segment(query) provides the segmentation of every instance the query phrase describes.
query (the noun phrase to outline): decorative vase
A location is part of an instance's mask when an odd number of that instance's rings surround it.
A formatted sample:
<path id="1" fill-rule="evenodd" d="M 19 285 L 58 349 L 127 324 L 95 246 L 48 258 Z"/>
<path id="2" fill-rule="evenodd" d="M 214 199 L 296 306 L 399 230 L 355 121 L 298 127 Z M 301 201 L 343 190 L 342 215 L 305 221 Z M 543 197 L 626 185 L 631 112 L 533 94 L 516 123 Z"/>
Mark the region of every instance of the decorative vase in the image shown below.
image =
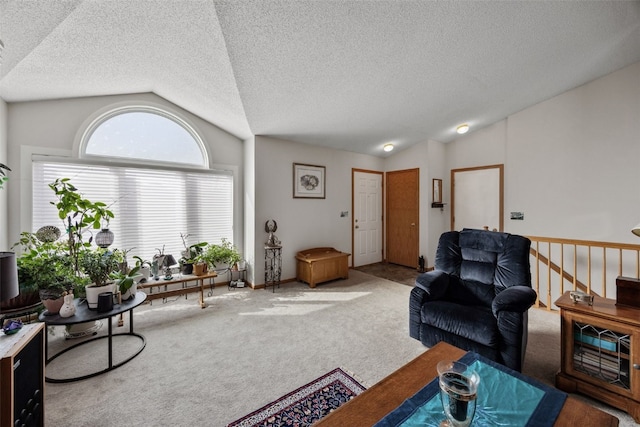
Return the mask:
<path id="1" fill-rule="evenodd" d="M 76 310 L 74 303 L 74 294 L 68 294 L 63 297 L 64 302 L 62 306 L 59 311 L 59 316 L 65 318 L 70 317 L 74 315 Z"/>
<path id="2" fill-rule="evenodd" d="M 105 292 L 114 292 L 114 286 L 116 286 L 112 283 L 102 286 L 95 286 L 95 284 L 90 285 L 85 287 L 86 294 L 86 298 L 89 309 L 97 309 L 98 299 L 98 294 Z"/>

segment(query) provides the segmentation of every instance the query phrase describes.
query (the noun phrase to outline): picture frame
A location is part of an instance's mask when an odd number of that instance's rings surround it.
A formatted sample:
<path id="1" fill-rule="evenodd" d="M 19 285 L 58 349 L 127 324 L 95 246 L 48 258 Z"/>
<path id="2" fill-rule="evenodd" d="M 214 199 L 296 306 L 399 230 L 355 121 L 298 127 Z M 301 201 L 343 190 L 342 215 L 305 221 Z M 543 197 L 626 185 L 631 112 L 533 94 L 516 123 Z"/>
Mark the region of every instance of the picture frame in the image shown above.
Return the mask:
<path id="1" fill-rule="evenodd" d="M 293 163 L 293 198 L 311 198 L 324 199 L 326 195 L 325 189 L 326 175 L 326 168 L 323 166 L 313 165 L 298 163 Z"/>
<path id="2" fill-rule="evenodd" d="M 433 179 L 432 182 L 432 203 L 442 203 L 442 179 Z"/>

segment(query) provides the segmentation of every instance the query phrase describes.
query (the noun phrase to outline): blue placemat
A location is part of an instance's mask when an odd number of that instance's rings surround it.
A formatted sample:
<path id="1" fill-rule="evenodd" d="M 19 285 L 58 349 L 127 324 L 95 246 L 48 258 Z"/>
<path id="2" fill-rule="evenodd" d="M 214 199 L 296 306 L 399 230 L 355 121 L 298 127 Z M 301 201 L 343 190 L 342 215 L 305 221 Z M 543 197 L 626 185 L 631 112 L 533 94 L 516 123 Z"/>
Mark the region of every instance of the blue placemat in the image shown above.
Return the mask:
<path id="1" fill-rule="evenodd" d="M 487 426 L 523 426 L 540 427 L 553 425 L 566 399 L 567 394 L 483 357 L 470 351 L 459 360 L 475 369 L 480 378 L 476 413 L 472 425 L 476 427 Z M 375 427 L 391 427 L 438 426 L 445 418 L 439 394 L 438 377 L 431 382 L 376 424 Z"/>

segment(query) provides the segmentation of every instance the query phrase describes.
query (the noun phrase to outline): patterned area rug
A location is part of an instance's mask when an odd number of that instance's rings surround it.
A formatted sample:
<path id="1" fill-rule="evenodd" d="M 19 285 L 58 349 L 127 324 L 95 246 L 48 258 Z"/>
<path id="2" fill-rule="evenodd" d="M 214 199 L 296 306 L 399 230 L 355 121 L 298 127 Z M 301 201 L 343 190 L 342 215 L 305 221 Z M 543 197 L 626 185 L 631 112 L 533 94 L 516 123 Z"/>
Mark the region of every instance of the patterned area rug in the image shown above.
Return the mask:
<path id="1" fill-rule="evenodd" d="M 228 427 L 247 427 L 308 426 L 330 413 L 344 403 L 363 392 L 366 388 L 341 369 L 337 368 L 315 380 L 238 420 L 228 424 Z"/>

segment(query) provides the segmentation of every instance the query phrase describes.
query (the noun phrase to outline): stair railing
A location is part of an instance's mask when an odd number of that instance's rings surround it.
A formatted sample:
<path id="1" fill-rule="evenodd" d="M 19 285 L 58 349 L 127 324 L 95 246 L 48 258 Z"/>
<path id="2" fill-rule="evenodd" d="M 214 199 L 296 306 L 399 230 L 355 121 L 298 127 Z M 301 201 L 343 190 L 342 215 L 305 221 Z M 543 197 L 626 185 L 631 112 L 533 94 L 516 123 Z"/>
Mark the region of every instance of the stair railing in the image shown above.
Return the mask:
<path id="1" fill-rule="evenodd" d="M 538 295 L 535 307 L 554 310 L 553 302 L 568 290 L 578 290 L 594 295 L 615 299 L 616 295 L 615 279 L 619 276 L 640 278 L 640 245 L 608 242 L 531 236 L 527 236 L 532 242 L 530 251 L 531 255 L 532 284 Z"/>

